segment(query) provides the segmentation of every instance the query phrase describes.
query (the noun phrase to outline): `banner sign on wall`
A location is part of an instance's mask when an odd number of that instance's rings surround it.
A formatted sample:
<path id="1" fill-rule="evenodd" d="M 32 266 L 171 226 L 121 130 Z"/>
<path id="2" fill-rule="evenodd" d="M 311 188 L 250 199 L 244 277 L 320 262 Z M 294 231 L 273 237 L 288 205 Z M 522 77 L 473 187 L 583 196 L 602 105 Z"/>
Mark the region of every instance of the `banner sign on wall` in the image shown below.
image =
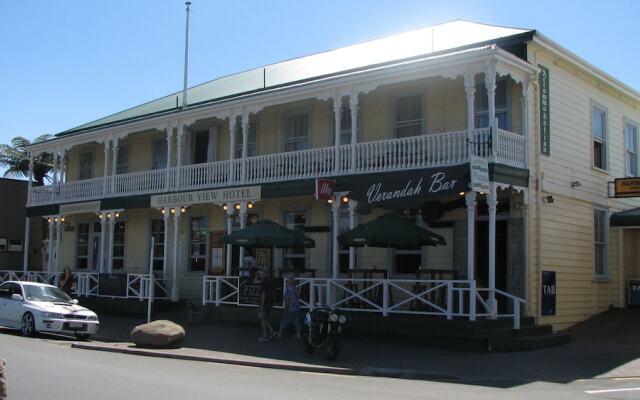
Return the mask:
<path id="1" fill-rule="evenodd" d="M 469 181 L 469 164 L 448 167 L 434 168 L 397 173 L 379 174 L 359 177 L 354 181 L 347 183 L 341 182 L 338 189 L 342 191 L 349 191 L 349 197 L 353 198 L 363 205 L 370 207 L 391 207 L 401 205 L 408 202 L 423 201 L 468 191 Z"/>
<path id="2" fill-rule="evenodd" d="M 631 177 L 629 178 L 618 178 L 614 180 L 615 192 L 615 198 L 636 197 L 640 197 L 640 177 Z"/>
<path id="3" fill-rule="evenodd" d="M 64 215 L 76 214 L 85 213 L 96 213 L 100 212 L 101 208 L 101 201 L 93 201 L 91 202 L 77 203 L 60 205 L 59 214 Z"/>
<path id="4" fill-rule="evenodd" d="M 556 275 L 555 271 L 542 271 L 541 284 L 542 282 L 541 291 L 541 315 L 556 315 Z"/>
<path id="5" fill-rule="evenodd" d="M 541 148 L 541 154 L 548 156 L 550 155 L 550 86 L 549 69 L 541 65 L 538 65 L 540 69 L 539 77 L 540 111 Z"/>

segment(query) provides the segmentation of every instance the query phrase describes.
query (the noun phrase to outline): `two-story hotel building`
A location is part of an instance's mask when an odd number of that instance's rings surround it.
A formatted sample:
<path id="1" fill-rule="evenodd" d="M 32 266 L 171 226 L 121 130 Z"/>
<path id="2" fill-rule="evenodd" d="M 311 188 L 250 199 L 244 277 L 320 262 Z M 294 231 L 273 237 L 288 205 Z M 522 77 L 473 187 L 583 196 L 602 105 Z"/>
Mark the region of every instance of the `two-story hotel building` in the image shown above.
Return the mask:
<path id="1" fill-rule="evenodd" d="M 638 133 L 640 94 L 536 31 L 457 21 L 229 75 L 188 89 L 186 107 L 179 92 L 57 134 L 53 140 L 30 146 L 31 157 L 44 151 L 56 155 L 52 185 L 29 188 L 28 218 L 43 218 L 49 223 L 43 264 L 25 259 L 24 270 L 56 273 L 68 266 L 82 278 L 81 290 L 86 294 L 100 294 L 95 284 L 119 279 L 137 296 L 151 264 L 162 287 L 155 295 L 178 299 L 211 299 L 211 277 L 236 276 L 246 250 L 223 244 L 226 234 L 262 219 L 269 219 L 314 239 L 316 247 L 280 249 L 263 253 L 274 272 L 282 268 L 300 271 L 300 275 L 338 281 L 356 277 L 359 270 L 383 270 L 387 275 L 368 272 L 371 279 L 390 279 L 395 301 L 385 298 L 384 313 L 415 310 L 401 301 L 403 290 L 416 296 L 416 280 L 447 293 L 427 307 L 448 317 L 475 312 L 490 316 L 514 314 L 514 307 L 560 330 L 612 306 L 625 306 L 625 281 L 640 272 L 636 254 L 639 237 L 633 229 L 609 227 L 610 214 L 639 206 L 635 199 L 615 199 L 608 197 L 608 182 L 618 177 L 638 175 Z M 336 241 L 338 234 L 392 211 L 444 237 L 444 247 L 344 248 Z M 484 189 L 473 190 L 469 164 L 479 160 L 488 166 L 489 181 Z M 315 199 L 316 177 L 335 180 L 334 202 Z"/>

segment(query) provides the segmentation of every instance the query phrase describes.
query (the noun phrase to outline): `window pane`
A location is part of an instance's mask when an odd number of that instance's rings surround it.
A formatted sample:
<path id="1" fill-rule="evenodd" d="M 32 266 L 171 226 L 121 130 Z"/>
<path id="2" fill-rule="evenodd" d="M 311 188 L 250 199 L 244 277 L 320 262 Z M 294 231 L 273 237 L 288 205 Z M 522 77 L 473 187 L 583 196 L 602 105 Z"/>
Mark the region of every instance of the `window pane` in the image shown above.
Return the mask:
<path id="1" fill-rule="evenodd" d="M 79 180 L 90 179 L 92 175 L 93 153 L 87 152 L 89 153 L 80 153 L 80 161 Z"/>
<path id="2" fill-rule="evenodd" d="M 197 272 L 204 271 L 206 267 L 207 259 L 208 221 L 206 217 L 193 217 L 191 220 L 191 228 L 189 248 L 190 262 L 190 270 Z"/>
<path id="3" fill-rule="evenodd" d="M 604 169 L 605 168 L 604 159 L 604 144 L 596 141 L 594 141 L 594 151 L 593 149 L 594 157 L 594 165 L 595 167 Z"/>
<path id="4" fill-rule="evenodd" d="M 153 143 L 153 154 L 152 169 L 156 170 L 157 169 L 162 169 L 167 167 L 167 143 L 166 139 L 156 139 Z"/>
<path id="5" fill-rule="evenodd" d="M 605 138 L 604 122 L 605 116 L 603 111 L 597 108 L 593 108 L 592 121 L 593 137 L 599 139 L 604 140 Z"/>
<path id="6" fill-rule="evenodd" d="M 120 146 L 119 150 L 118 151 L 117 162 L 116 173 L 119 174 L 123 174 L 128 172 L 129 151 L 129 147 L 127 146 Z"/>

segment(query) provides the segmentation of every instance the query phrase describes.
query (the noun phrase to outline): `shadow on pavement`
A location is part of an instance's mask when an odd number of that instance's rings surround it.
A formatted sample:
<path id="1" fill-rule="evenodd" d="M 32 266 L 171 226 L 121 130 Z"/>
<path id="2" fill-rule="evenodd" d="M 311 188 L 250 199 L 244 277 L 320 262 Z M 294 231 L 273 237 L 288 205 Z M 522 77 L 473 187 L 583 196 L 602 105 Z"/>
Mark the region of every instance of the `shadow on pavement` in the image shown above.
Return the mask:
<path id="1" fill-rule="evenodd" d="M 575 339 L 570 344 L 533 351 L 508 353 L 478 353 L 400 344 L 360 337 L 345 337 L 340 355 L 336 361 L 327 361 L 323 354 L 306 354 L 300 341 L 293 338 L 293 333 L 282 339 L 264 343 L 256 341 L 260 333 L 257 320 L 254 327 L 219 321 L 194 323 L 187 325 L 184 320 L 172 320 L 183 325 L 187 334 L 184 347 L 256 357 L 359 370 L 363 375 L 450 381 L 454 379 L 457 383 L 507 388 L 538 381 L 566 383 L 581 379 L 601 377 L 621 377 L 640 376 L 640 310 L 613 310 L 597 316 L 574 327 L 569 331 Z M 129 341 L 129 333 L 134 326 L 147 322 L 142 318 L 120 317 L 102 315 L 99 338 L 105 337 L 114 340 Z"/>

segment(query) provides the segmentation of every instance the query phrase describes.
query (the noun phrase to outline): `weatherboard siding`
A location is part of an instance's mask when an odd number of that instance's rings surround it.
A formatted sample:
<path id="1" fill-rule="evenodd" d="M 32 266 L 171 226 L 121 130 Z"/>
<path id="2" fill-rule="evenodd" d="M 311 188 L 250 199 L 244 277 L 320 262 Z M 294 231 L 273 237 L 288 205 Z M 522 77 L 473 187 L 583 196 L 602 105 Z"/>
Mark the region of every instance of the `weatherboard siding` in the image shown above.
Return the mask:
<path id="1" fill-rule="evenodd" d="M 529 55 L 531 63 L 542 65 L 550 69 L 551 135 L 551 156 L 540 155 L 541 176 L 536 178 L 536 159 L 539 146 L 538 88 L 536 84 L 531 92 L 533 117 L 530 123 L 532 135 L 530 159 L 533 176 L 529 225 L 529 312 L 539 309 L 539 270 L 556 270 L 557 288 L 557 312 L 555 316 L 542 316 L 540 322 L 553 324 L 554 329 L 563 329 L 613 306 L 622 306 L 618 256 L 618 231 L 611 228 L 609 235 L 609 272 L 607 280 L 595 278 L 595 261 L 593 215 L 595 206 L 605 207 L 611 212 L 640 206 L 639 199 L 608 199 L 606 183 L 625 174 L 623 118 L 640 120 L 640 112 L 637 108 L 604 90 L 586 76 L 580 76 L 563 62 L 537 46 L 530 44 Z M 592 167 L 591 104 L 602 106 L 608 111 L 607 149 L 608 169 L 603 172 Z M 553 195 L 554 203 L 543 203 L 536 193 L 537 182 L 542 182 L 542 196 Z M 538 266 L 538 246 L 541 246 L 542 260 Z M 579 181 L 582 185 L 572 189 L 571 181 Z M 540 206 L 541 220 L 537 219 L 536 208 Z M 541 228 L 541 242 L 537 241 L 537 231 Z"/>

